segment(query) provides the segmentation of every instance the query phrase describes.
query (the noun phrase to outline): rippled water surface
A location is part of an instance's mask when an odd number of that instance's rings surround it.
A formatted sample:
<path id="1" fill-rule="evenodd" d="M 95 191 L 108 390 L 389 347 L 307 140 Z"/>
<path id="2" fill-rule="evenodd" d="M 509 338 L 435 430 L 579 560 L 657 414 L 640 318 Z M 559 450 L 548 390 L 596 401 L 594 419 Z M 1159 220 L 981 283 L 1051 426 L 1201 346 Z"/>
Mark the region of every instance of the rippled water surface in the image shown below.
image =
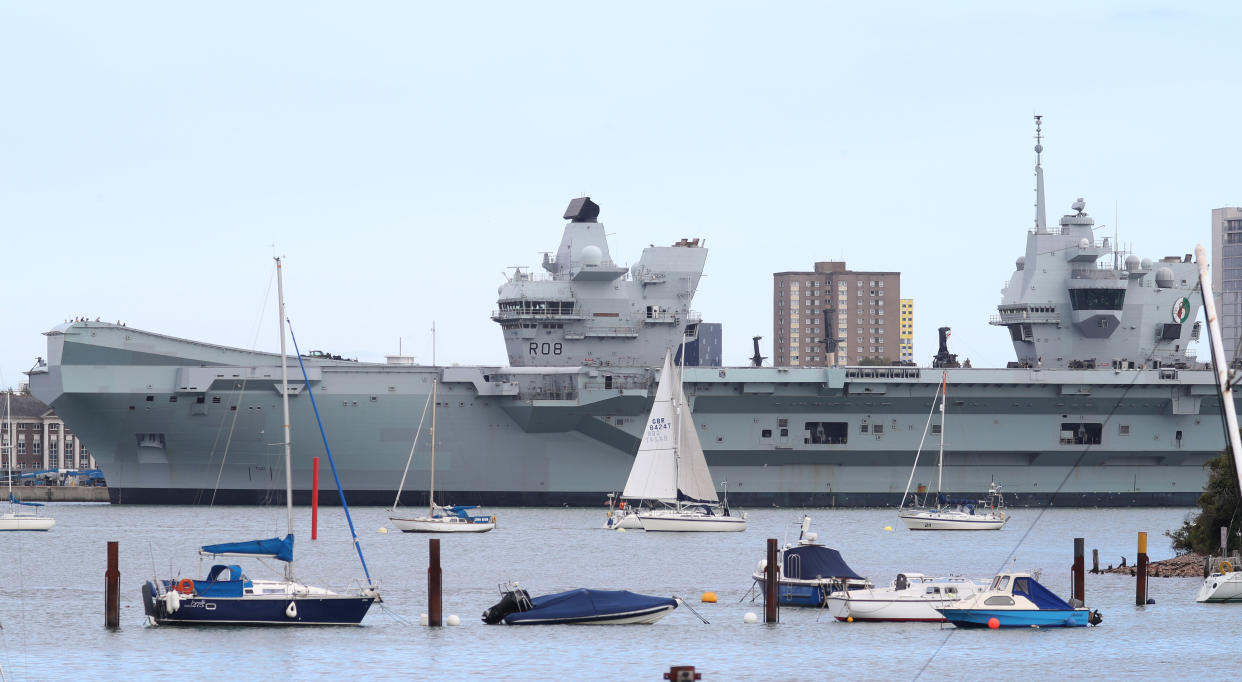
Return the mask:
<path id="1" fill-rule="evenodd" d="M 815 609 L 783 609 L 779 625 L 743 624 L 746 611 L 762 614 L 762 604 L 746 596 L 767 538 L 793 540 L 801 513 L 810 513 L 822 542 L 839 549 L 855 571 L 885 585 L 900 571 L 990 577 L 1013 555 L 1018 569 L 1042 568 L 1044 584 L 1067 597 L 1074 536 L 1085 537 L 1087 549 L 1100 548 L 1101 564 L 1135 561 L 1137 531 L 1147 531 L 1153 561 L 1173 555 L 1163 531 L 1179 526 L 1189 509 L 1084 510 L 1016 510 L 1009 526 L 1000 532 L 912 533 L 899 526 L 894 510 L 751 509 L 745 533 L 699 534 L 618 533 L 601 530 L 602 509 L 497 509 L 499 529 L 477 536 L 441 536 L 445 613 L 461 616 L 461 626 L 432 629 L 417 625 L 427 603 L 428 536 L 376 532 L 388 519 L 379 507 L 352 510 L 372 576 L 380 581 L 386 604 L 371 611 L 360 628 L 150 628 L 145 623 L 138 588 L 151 574 L 200 576 L 206 571 L 195 551 L 199 544 L 284 534 L 284 509 L 159 507 L 64 504 L 49 507 L 58 524 L 50 533 L 0 533 L 0 661 L 7 680 L 72 679 L 257 679 L 261 677 L 411 679 L 660 679 L 671 665 L 694 665 L 706 680 L 915 679 L 1031 679 L 1138 676 L 1175 668 L 1184 675 L 1219 677 L 1237 667 L 1236 640 L 1242 632 L 1242 606 L 1197 605 L 1198 579 L 1151 579 L 1152 606 L 1135 607 L 1132 577 L 1087 575 L 1087 603 L 1104 614 L 1101 627 L 1069 630 L 960 631 L 933 624 L 841 624 Z M 682 596 L 711 624 L 681 607 L 654 626 L 483 626 L 478 615 L 497 600 L 497 583 L 514 578 L 535 595 L 583 586 Z M 297 575 L 311 584 L 342 589 L 363 576 L 340 508 L 321 510 L 319 541 L 309 541 L 309 509 L 295 508 Z M 102 627 L 107 540 L 121 541 L 122 627 L 113 633 Z M 246 565 L 252 578 L 275 575 L 259 565 Z M 699 603 L 707 589 L 719 594 L 718 604 Z"/>

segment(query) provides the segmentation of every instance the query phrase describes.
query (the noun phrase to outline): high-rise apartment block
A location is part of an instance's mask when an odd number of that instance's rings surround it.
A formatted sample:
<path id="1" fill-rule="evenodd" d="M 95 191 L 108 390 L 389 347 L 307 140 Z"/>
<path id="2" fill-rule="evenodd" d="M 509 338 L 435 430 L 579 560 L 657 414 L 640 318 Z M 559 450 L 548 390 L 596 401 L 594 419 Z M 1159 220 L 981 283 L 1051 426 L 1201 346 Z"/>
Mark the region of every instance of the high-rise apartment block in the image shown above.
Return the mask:
<path id="1" fill-rule="evenodd" d="M 1217 313 L 1221 323 L 1222 342 L 1225 356 L 1232 359 L 1236 351 L 1242 332 L 1242 207 L 1226 207 L 1212 210 L 1211 223 L 1212 235 L 1211 271 L 1213 280 L 1212 284 Z"/>
<path id="2" fill-rule="evenodd" d="M 847 270 L 845 262 L 816 262 L 812 272 L 782 272 L 774 274 L 773 363 L 778 366 L 826 366 L 854 364 L 873 357 L 895 362 L 900 356 L 900 272 L 855 272 Z"/>
<path id="3" fill-rule="evenodd" d="M 913 299 L 900 299 L 900 314 L 899 333 L 900 343 L 899 348 L 900 360 L 904 362 L 913 362 Z"/>

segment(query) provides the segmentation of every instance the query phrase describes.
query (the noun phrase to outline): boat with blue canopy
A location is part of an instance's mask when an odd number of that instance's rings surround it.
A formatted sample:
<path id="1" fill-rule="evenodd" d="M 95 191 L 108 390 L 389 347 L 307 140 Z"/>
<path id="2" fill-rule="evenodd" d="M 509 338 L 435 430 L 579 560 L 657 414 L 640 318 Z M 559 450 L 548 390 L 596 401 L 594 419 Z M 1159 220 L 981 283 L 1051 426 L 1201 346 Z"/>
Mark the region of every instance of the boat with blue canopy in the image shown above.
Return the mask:
<path id="1" fill-rule="evenodd" d="M 996 575 L 988 589 L 946 607 L 937 609 L 947 621 L 958 627 L 1081 627 L 1098 624 L 1102 620 L 1099 612 L 1069 604 L 1039 582 L 1032 574 L 1025 572 L 1009 572 Z"/>
<path id="2" fill-rule="evenodd" d="M 584 624 L 648 624 L 656 622 L 675 609 L 679 602 L 676 598 L 645 595 L 623 590 L 602 590 L 582 588 L 531 598 L 526 591 L 511 584 L 501 588 L 502 600 L 483 612 L 482 621 L 487 624 L 503 623 L 509 625 Z"/>
<path id="3" fill-rule="evenodd" d="M 281 385 L 284 421 L 284 460 L 286 476 L 286 512 L 288 533 L 283 537 L 202 545 L 199 554 L 210 557 L 243 557 L 255 559 L 273 559 L 284 564 L 282 579 L 251 579 L 238 564 L 214 564 L 204 578 L 152 579 L 142 585 L 143 608 L 151 625 L 253 624 L 274 625 L 359 625 L 374 602 L 381 601 L 378 586 L 371 580 L 326 437 L 324 444 L 357 552 L 366 576 L 366 584 L 347 594 L 308 585 L 295 578 L 293 563 L 294 536 L 293 532 L 289 398 L 292 388 L 288 382 L 287 356 L 285 350 L 285 313 L 280 259 L 276 259 L 281 337 Z M 303 365 L 302 369 L 308 395 L 318 420 L 318 411 Z"/>
<path id="4" fill-rule="evenodd" d="M 801 530 L 797 542 L 788 544 L 778 551 L 777 558 L 780 576 L 778 590 L 778 602 L 784 606 L 800 606 L 821 607 L 826 604 L 828 596 L 834 592 L 862 589 L 874 587 L 870 581 L 854 572 L 843 559 L 839 551 L 817 542 L 817 534 L 810 531 L 811 517 L 804 515 L 801 524 Z M 752 576 L 761 593 L 766 584 L 766 558 L 758 562 L 757 569 Z"/>

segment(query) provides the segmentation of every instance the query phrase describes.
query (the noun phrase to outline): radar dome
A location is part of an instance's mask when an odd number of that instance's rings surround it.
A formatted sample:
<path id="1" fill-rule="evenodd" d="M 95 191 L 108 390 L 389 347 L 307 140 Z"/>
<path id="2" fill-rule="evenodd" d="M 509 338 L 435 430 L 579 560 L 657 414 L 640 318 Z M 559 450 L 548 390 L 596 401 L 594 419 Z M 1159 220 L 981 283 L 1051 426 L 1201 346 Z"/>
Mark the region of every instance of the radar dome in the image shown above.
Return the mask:
<path id="1" fill-rule="evenodd" d="M 1149 258 L 1143 258 L 1141 261 L 1141 266 L 1142 270 L 1147 271 L 1151 270 L 1152 266 L 1152 260 Z"/>
<path id="2" fill-rule="evenodd" d="M 1161 267 L 1156 272 L 1155 280 L 1158 288 L 1169 288 L 1173 286 L 1174 282 L 1174 274 L 1171 268 L 1165 267 Z"/>
<path id="3" fill-rule="evenodd" d="M 1025 257 L 1023 256 L 1017 259 L 1015 264 L 1016 270 L 1020 271 L 1024 270 L 1025 261 Z"/>
<path id="4" fill-rule="evenodd" d="M 1138 256 L 1134 255 L 1128 255 L 1125 260 L 1125 270 L 1131 272 L 1137 271 L 1140 266 L 1140 260 Z"/>
<path id="5" fill-rule="evenodd" d="M 1078 247 L 1081 249 L 1087 249 L 1090 245 L 1090 241 L 1086 238 L 1081 238 L 1078 243 Z"/>
<path id="6" fill-rule="evenodd" d="M 579 260 L 583 265 L 592 266 L 599 266 L 602 261 L 603 256 L 602 251 L 598 246 L 592 245 L 588 245 L 582 249 L 579 255 Z"/>

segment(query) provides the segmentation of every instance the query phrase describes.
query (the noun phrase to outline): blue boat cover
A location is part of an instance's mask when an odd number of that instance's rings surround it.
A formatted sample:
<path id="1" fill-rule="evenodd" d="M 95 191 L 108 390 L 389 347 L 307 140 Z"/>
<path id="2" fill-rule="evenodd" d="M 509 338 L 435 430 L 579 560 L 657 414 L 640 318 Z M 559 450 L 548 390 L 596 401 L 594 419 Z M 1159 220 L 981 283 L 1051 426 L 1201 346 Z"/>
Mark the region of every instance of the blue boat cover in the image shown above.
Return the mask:
<path id="1" fill-rule="evenodd" d="M 782 570 L 784 577 L 797 579 L 842 578 L 863 579 L 846 564 L 837 550 L 819 545 L 801 545 L 784 550 L 782 562 L 783 566 Z"/>
<path id="2" fill-rule="evenodd" d="M 666 597 L 658 597 L 623 591 L 599 590 L 581 588 L 574 590 L 531 598 L 532 607 L 529 611 L 512 613 L 504 618 L 504 623 L 513 624 L 529 620 L 560 620 L 569 621 L 588 620 L 663 606 L 676 606 L 676 600 Z"/>
<path id="3" fill-rule="evenodd" d="M 203 546 L 200 551 L 210 554 L 238 554 L 273 557 L 282 561 L 289 562 L 293 561 L 293 550 L 294 538 L 293 534 L 287 534 L 284 539 L 276 538 L 230 543 L 225 543 Z"/>
<path id="4" fill-rule="evenodd" d="M 1015 577 L 1013 587 L 1013 594 L 1027 597 L 1039 608 L 1043 610 L 1069 610 L 1073 608 L 1066 602 L 1031 577 Z"/>
<path id="5" fill-rule="evenodd" d="M 41 503 L 33 502 L 24 502 L 16 498 L 12 492 L 10 492 L 10 502 L 16 504 L 26 506 L 45 506 Z"/>

